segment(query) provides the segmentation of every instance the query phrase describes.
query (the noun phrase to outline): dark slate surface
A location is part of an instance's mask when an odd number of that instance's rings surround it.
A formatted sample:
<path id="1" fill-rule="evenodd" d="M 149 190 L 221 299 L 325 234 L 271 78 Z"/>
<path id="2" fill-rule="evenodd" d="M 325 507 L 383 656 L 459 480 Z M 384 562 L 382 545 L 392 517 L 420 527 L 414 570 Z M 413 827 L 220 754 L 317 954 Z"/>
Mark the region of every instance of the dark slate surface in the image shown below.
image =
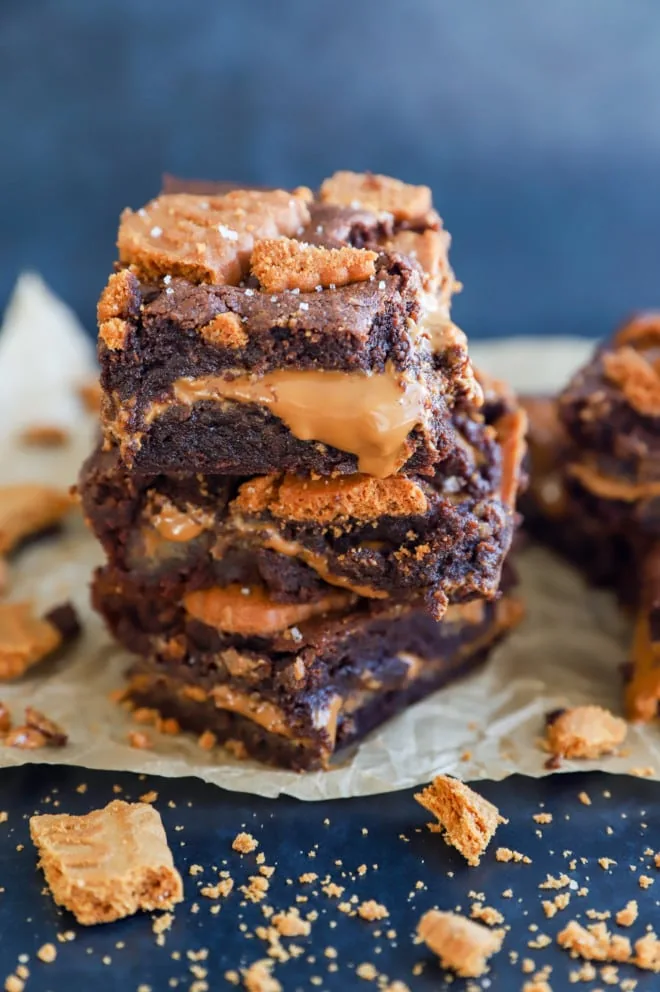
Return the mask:
<path id="1" fill-rule="evenodd" d="M 68 992 L 73 989 L 131 992 L 144 984 L 157 992 L 171 988 L 188 990 L 194 981 L 187 952 L 208 948 L 207 980 L 210 990 L 232 988 L 224 981 L 224 970 L 246 965 L 264 956 L 264 943 L 240 931 L 243 922 L 249 931 L 265 921 L 258 905 L 241 906 L 241 894 L 235 890 L 215 916 L 210 911 L 213 901 L 195 895 L 198 886 L 218 880 L 211 866 L 227 867 L 239 884 L 256 870 L 256 854 L 242 857 L 231 851 L 231 840 L 242 827 L 258 838 L 268 864 L 277 866 L 266 902 L 280 909 L 293 905 L 296 894 L 307 893 L 310 901 L 298 904 L 301 911 L 319 910 L 310 938 L 294 938 L 304 949 L 303 956 L 276 967 L 285 992 L 376 988 L 355 975 L 356 965 L 370 961 L 391 979 L 405 980 L 412 990 L 465 990 L 464 981 L 447 985 L 432 956 L 410 939 L 420 914 L 432 906 L 469 910 L 475 890 L 504 913 L 509 927 L 504 952 L 495 958 L 489 975 L 478 987 L 515 992 L 523 987 L 522 957 L 530 957 L 538 966 L 552 964 L 552 992 L 575 988 L 567 978 L 577 964 L 552 944 L 540 950 L 527 946 L 540 932 L 553 937 L 568 919 L 591 909 L 616 911 L 634 897 L 640 905 L 639 921 L 629 930 L 614 928 L 637 938 L 658 915 L 658 884 L 643 892 L 636 881 L 643 871 L 660 880 L 646 847 L 659 848 L 660 785 L 639 779 L 597 774 L 566 774 L 539 781 L 516 776 L 500 783 L 484 782 L 477 787 L 510 818 L 477 868 L 468 868 L 459 855 L 423 827 L 427 817 L 408 792 L 332 803 L 306 804 L 292 799 L 268 800 L 227 792 L 193 779 L 171 780 L 53 767 L 28 766 L 0 772 L 1 804 L 10 817 L 0 828 L 0 978 L 14 970 L 20 953 L 29 955 L 29 992 Z M 28 817 L 35 811 L 83 813 L 118 797 L 134 799 L 153 788 L 187 892 L 163 947 L 157 946 L 148 914 L 97 928 L 81 928 L 45 894 L 28 833 Z M 317 885 L 286 884 L 306 871 L 328 874 L 351 895 L 383 901 L 391 913 L 384 925 L 344 916 Z M 574 881 L 569 908 L 547 921 L 540 902 L 557 894 L 537 889 L 547 873 L 558 876 L 565 870 Z M 497 863 L 493 854 L 498 843 L 530 856 L 532 865 Z M 620 977 L 638 977 L 638 992 L 658 988 L 658 978 L 629 966 L 620 968 Z M 46 965 L 35 959 L 36 949 L 50 940 L 59 948 L 56 963 Z M 542 809 L 553 813 L 553 823 L 539 828 L 531 816 Z M 73 929 L 77 936 L 71 943 L 58 943 L 55 935 Z M 598 866 L 597 859 L 608 856 L 618 863 L 608 871 Z M 187 873 L 190 864 L 202 864 L 204 873 L 193 878 Z M 576 796 L 585 789 L 593 805 L 583 806 Z M 411 969 L 422 961 L 423 974 L 413 977 Z M 588 886 L 588 896 L 578 897 L 576 886 Z M 363 877 L 354 874 L 363 862 L 369 868 Z M 575 872 L 567 865 L 573 855 L 579 859 Z M 391 926 L 398 933 L 394 941 L 384 935 Z M 585 990 L 603 986 L 597 982 L 578 985 Z M 337 949 L 337 958 L 326 957 L 326 947 Z M 512 964 L 508 951 L 518 951 L 518 964 Z M 75 790 L 82 781 L 89 786 L 83 795 Z M 513 899 L 500 895 L 511 887 Z"/>
<path id="2" fill-rule="evenodd" d="M 96 298 L 111 266 L 118 211 L 127 204 L 137 206 L 156 192 L 161 172 L 279 184 L 314 183 L 336 167 L 372 168 L 431 184 L 454 239 L 454 261 L 467 289 L 455 311 L 472 336 L 530 333 L 604 334 L 631 309 L 658 305 L 657 273 L 660 269 L 660 61 L 658 54 L 660 7 L 656 0 L 557 0 L 547 5 L 521 0 L 475 0 L 466 4 L 421 0 L 407 2 L 271 0 L 164 2 L 160 0 L 33 0 L 22 2 L 0 3 L 0 308 L 21 268 L 38 268 L 92 328 Z"/>

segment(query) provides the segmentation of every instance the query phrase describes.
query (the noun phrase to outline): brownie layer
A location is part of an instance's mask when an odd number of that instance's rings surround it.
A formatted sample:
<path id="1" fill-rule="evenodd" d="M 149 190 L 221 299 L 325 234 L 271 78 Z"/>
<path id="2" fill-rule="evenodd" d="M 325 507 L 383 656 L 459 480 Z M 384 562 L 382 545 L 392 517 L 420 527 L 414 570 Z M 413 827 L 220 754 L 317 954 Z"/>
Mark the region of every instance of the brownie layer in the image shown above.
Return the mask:
<path id="1" fill-rule="evenodd" d="M 589 363 L 575 375 L 561 396 L 559 406 L 561 419 L 587 467 L 592 484 L 604 491 L 614 487 L 633 489 L 647 486 L 648 495 L 658 496 L 660 487 L 660 314 L 639 315 L 622 327 L 611 341 L 599 347 Z"/>
<path id="2" fill-rule="evenodd" d="M 455 440 L 448 414 L 458 401 L 477 409 L 482 399 L 468 359 L 466 338 L 450 321 L 442 293 L 429 274 L 443 254 L 438 219 L 423 188 L 384 183 L 344 174 L 325 183 L 318 202 L 308 192 L 237 190 L 217 196 L 166 194 L 136 213 L 125 211 L 119 233 L 120 268 L 111 278 L 99 302 L 99 349 L 104 395 L 102 417 L 106 440 L 119 445 L 124 461 L 146 471 L 176 471 L 183 458 L 193 471 L 248 475 L 260 471 L 391 474 L 401 469 L 427 471 L 451 455 Z M 360 193 L 364 208 L 346 203 L 347 190 Z"/>
<path id="3" fill-rule="evenodd" d="M 105 548 L 112 566 L 146 583 L 159 584 L 162 597 L 182 596 L 183 590 L 235 583 L 263 586 L 278 601 L 307 601 L 326 594 L 328 585 L 374 599 L 393 597 L 421 600 L 439 618 L 448 603 L 497 594 L 502 564 L 511 542 L 514 521 L 513 499 L 503 491 L 515 494 L 520 468 L 523 423 L 515 422 L 513 456 L 502 460 L 513 415 L 504 415 L 494 427 L 456 414 L 462 441 L 460 463 L 447 466 L 450 474 L 427 478 L 399 475 L 381 480 L 362 475 L 309 479 L 280 474 L 242 481 L 224 476 L 146 476 L 127 469 L 114 451 L 93 453 L 82 470 L 80 485 L 86 517 Z"/>
<path id="4" fill-rule="evenodd" d="M 174 717 L 182 728 L 201 734 L 210 730 L 219 743 L 227 743 L 236 753 L 297 770 L 325 767 L 350 744 L 354 744 L 382 722 L 484 659 L 493 644 L 508 632 L 521 613 L 516 603 L 506 597 L 496 604 L 484 605 L 480 613 L 463 611 L 439 624 L 415 610 L 347 618 L 327 628 L 322 641 L 287 655 L 272 654 L 261 658 L 262 666 L 269 666 L 269 675 L 251 679 L 240 673 L 221 680 L 227 666 L 237 668 L 236 653 L 226 651 L 188 654 L 184 659 L 162 652 L 136 664 L 126 696 L 134 706 L 153 708 L 165 717 Z"/>

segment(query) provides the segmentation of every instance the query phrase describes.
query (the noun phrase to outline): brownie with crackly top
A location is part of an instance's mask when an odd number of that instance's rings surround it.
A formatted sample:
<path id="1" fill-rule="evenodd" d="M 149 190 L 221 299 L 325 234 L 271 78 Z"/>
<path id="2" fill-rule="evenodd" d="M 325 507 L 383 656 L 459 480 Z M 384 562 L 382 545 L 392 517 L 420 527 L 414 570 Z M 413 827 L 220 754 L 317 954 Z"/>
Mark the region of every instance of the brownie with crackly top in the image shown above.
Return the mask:
<path id="1" fill-rule="evenodd" d="M 401 470 L 431 473 L 439 462 L 450 459 L 458 442 L 449 417 L 456 402 L 478 407 L 482 400 L 470 366 L 465 337 L 449 320 L 445 287 L 454 281 L 443 268 L 447 243 L 425 187 L 410 187 L 393 180 L 345 173 L 325 182 L 316 201 L 308 190 L 233 190 L 220 195 L 164 194 L 137 212 L 124 211 L 119 232 L 119 270 L 111 277 L 99 303 L 99 352 L 104 396 L 102 418 L 106 442 L 117 444 L 125 462 L 144 472 L 178 471 L 184 459 L 191 471 L 247 475 L 281 470 L 320 474 L 365 472 L 383 477 Z"/>
<path id="2" fill-rule="evenodd" d="M 145 634 L 138 618 L 132 632 L 127 626 L 123 633 L 128 647 L 135 649 L 134 635 L 140 639 L 143 658 L 133 667 L 126 695 L 132 706 L 153 710 L 154 716 L 174 718 L 181 728 L 226 745 L 236 754 L 301 771 L 328 766 L 382 722 L 483 661 L 493 646 L 513 628 L 520 616 L 519 606 L 508 594 L 495 604 L 477 604 L 479 608 L 457 606 L 440 624 L 413 607 L 386 607 L 374 604 L 328 616 L 297 628 L 295 637 L 266 646 L 257 642 L 234 646 L 216 640 L 214 631 L 198 630 L 196 642 Z M 118 611 L 126 625 L 128 613 L 120 607 Z"/>

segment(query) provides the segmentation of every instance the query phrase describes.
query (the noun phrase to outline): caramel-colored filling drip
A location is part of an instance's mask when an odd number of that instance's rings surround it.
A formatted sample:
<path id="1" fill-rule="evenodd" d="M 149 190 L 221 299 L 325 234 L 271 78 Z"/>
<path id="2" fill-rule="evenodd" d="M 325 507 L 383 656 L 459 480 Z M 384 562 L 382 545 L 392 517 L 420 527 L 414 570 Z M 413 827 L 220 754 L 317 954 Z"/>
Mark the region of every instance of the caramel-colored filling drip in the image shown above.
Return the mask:
<path id="1" fill-rule="evenodd" d="M 183 511 L 170 502 L 165 502 L 156 514 L 150 518 L 150 524 L 164 540 L 181 543 L 195 539 L 206 529 L 212 525 L 212 518 L 198 509 Z"/>
<path id="2" fill-rule="evenodd" d="M 177 379 L 173 386 L 174 403 L 188 405 L 211 400 L 250 403 L 264 407 L 284 422 L 294 436 L 301 440 L 319 442 L 356 455 L 360 472 L 382 478 L 392 475 L 400 469 L 409 456 L 408 434 L 423 420 L 426 396 L 425 387 L 388 367 L 386 372 L 369 374 L 313 370 L 281 370 L 269 372 L 259 377 L 241 376 L 231 379 L 218 376 Z M 170 401 L 153 403 L 143 417 L 148 425 L 170 406 Z"/>
<path id="3" fill-rule="evenodd" d="M 236 583 L 225 587 L 213 587 L 187 593 L 184 597 L 184 607 L 190 616 L 206 625 L 226 632 L 249 636 L 266 636 L 276 634 L 315 616 L 346 607 L 351 603 L 353 598 L 346 593 L 332 592 L 318 600 L 308 603 L 280 603 L 271 599 L 263 589 L 242 587 Z"/>
<path id="4" fill-rule="evenodd" d="M 577 478 L 584 487 L 595 495 L 604 499 L 631 502 L 660 496 L 660 481 L 654 481 L 642 483 L 629 482 L 603 474 L 595 467 L 587 463 L 572 463 L 567 466 L 568 473 Z"/>

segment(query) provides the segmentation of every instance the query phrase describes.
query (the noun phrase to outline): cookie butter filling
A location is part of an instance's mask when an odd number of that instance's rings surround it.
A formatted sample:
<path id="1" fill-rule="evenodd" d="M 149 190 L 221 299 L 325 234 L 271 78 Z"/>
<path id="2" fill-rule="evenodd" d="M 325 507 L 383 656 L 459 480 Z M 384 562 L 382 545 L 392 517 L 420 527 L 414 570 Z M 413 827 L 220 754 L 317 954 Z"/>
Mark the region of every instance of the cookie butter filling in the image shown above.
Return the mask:
<path id="1" fill-rule="evenodd" d="M 294 436 L 303 441 L 316 441 L 356 455 L 360 472 L 381 478 L 394 474 L 406 461 L 409 454 L 408 435 L 424 419 L 426 391 L 422 385 L 389 368 L 383 373 L 367 373 L 312 370 L 281 370 L 269 372 L 259 377 L 241 376 L 232 379 L 216 376 L 177 379 L 172 387 L 174 403 L 188 406 L 205 401 L 230 401 L 261 405 L 283 421 Z M 144 413 L 144 422 L 148 425 L 170 406 L 170 401 L 153 403 Z"/>
<path id="2" fill-rule="evenodd" d="M 349 606 L 355 601 L 349 593 L 332 592 L 320 599 L 309 603 L 280 603 L 271 599 L 263 589 L 242 587 L 236 583 L 225 587 L 214 587 L 187 593 L 184 597 L 184 606 L 190 617 L 222 631 L 249 636 L 266 636 L 279 633 L 310 618 Z"/>
<path id="3" fill-rule="evenodd" d="M 596 496 L 605 499 L 632 503 L 638 501 L 660 497 L 660 481 L 652 481 L 641 483 L 634 483 L 603 474 L 592 464 L 587 461 L 583 463 L 572 463 L 567 466 L 568 473 L 576 478 L 585 488 Z"/>

